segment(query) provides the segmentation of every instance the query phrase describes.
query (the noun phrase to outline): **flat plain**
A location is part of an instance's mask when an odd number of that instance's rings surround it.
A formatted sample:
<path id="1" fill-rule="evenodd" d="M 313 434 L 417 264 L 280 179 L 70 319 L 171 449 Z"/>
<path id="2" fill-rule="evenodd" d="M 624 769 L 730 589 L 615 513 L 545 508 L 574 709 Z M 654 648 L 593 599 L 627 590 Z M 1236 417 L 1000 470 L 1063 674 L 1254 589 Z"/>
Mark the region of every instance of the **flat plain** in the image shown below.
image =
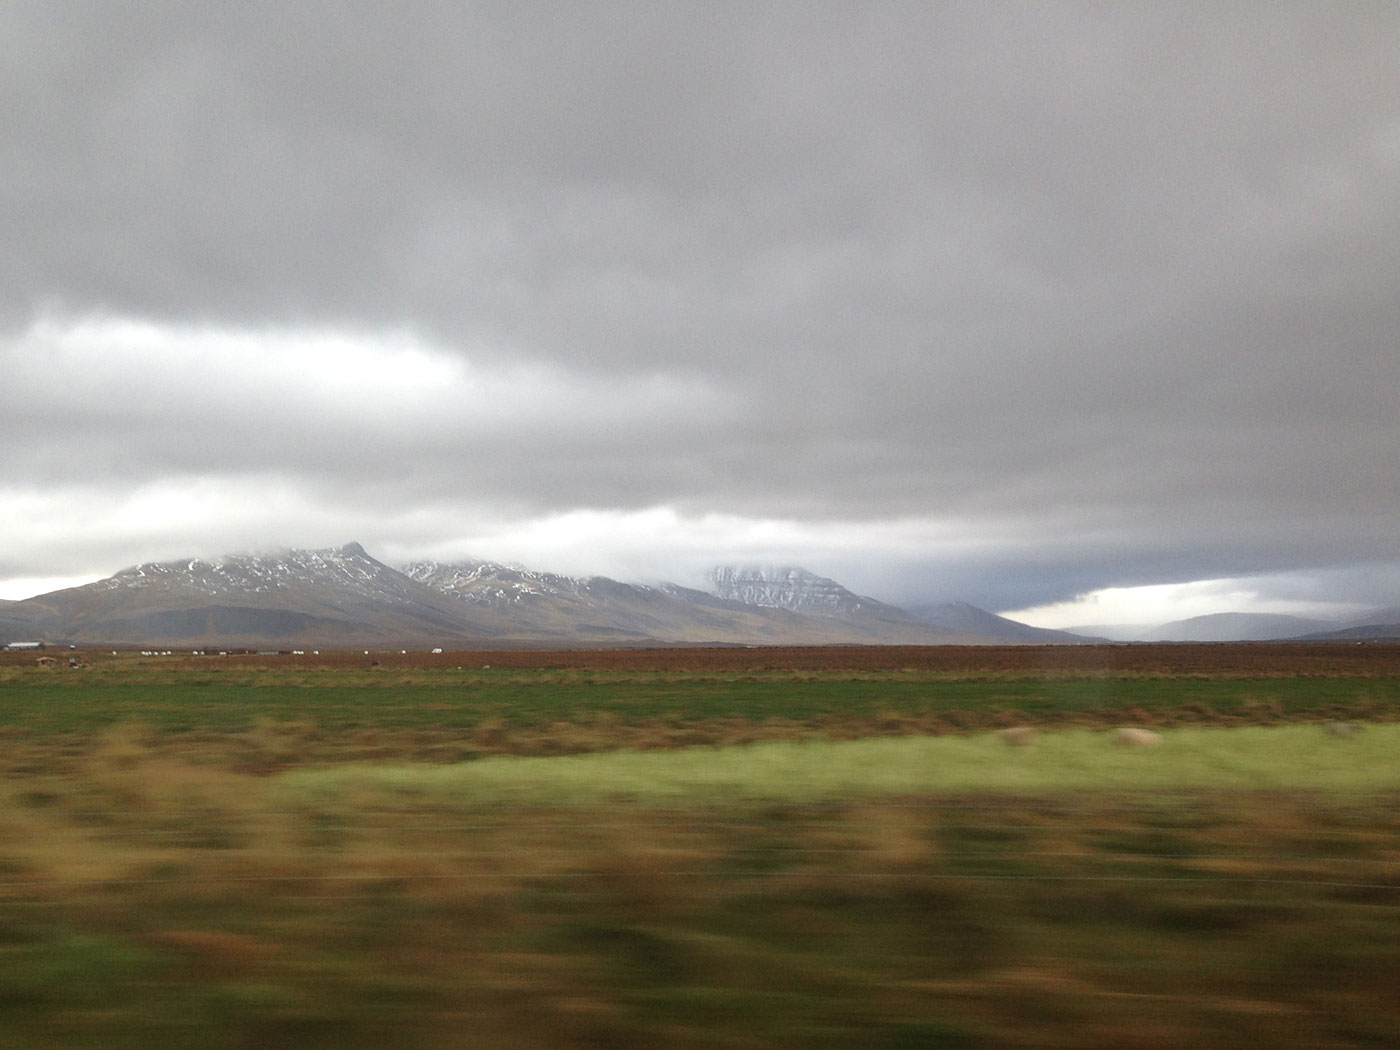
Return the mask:
<path id="1" fill-rule="evenodd" d="M 1261 1041 L 1321 1047 L 1395 1046 L 1400 1032 L 1400 646 L 1251 645 L 958 648 L 681 649 L 203 656 L 58 651 L 59 667 L 38 668 L 34 653 L 0 656 L 0 1008 L 8 1046 L 22 1047 L 716 1047 L 1226 1047 Z M 1138 749 L 1113 743 L 1114 726 L 1153 728 L 1162 744 Z M 997 730 L 1033 726 L 1030 743 L 1009 747 Z"/>

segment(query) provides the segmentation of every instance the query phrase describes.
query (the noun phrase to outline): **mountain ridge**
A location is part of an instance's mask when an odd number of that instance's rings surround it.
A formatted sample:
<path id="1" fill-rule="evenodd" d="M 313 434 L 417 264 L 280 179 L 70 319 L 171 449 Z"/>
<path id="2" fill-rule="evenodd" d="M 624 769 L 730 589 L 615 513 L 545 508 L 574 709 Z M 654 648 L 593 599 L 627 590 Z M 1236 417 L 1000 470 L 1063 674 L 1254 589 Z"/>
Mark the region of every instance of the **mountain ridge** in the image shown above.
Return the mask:
<path id="1" fill-rule="evenodd" d="M 587 646 L 665 644 L 973 644 L 1003 640 L 941 630 L 889 605 L 851 595 L 837 583 L 797 569 L 788 570 L 788 583 L 820 581 L 815 588 L 841 600 L 807 613 L 777 604 L 758 604 L 669 584 L 652 587 L 595 576 L 580 579 L 477 560 L 456 563 L 412 562 L 398 570 L 370 556 L 358 542 L 337 547 L 141 563 L 97 581 L 28 598 L 0 609 L 0 626 L 15 640 L 30 634 L 74 644 L 279 647 L 436 646 Z"/>
<path id="2" fill-rule="evenodd" d="M 1340 620 L 1293 616 L 1289 614 L 1228 612 L 1208 614 L 1157 624 L 1102 624 L 1077 626 L 1069 630 L 1082 634 L 1101 634 L 1111 641 L 1157 643 L 1195 642 L 1199 643 L 1234 642 L 1380 640 L 1400 637 L 1400 608 L 1378 609 L 1363 616 Z"/>
<path id="3" fill-rule="evenodd" d="M 720 565 L 709 573 L 714 592 L 665 583 L 644 586 L 599 576 L 573 577 L 480 559 L 439 562 L 420 559 L 395 568 L 374 558 L 357 542 L 340 546 L 140 563 L 88 584 L 0 603 L 0 642 L 43 639 L 74 644 L 255 647 L 460 646 L 594 647 L 615 645 L 1074 644 L 1132 641 L 1362 640 L 1400 637 L 1400 609 L 1384 609 L 1350 621 L 1326 621 L 1272 614 L 1217 613 L 1166 624 L 1049 630 L 1021 623 L 962 602 L 923 603 L 905 609 L 852 591 L 835 581 L 794 565 Z"/>
<path id="4" fill-rule="evenodd" d="M 672 584 L 631 584 L 604 577 L 573 577 L 480 559 L 411 561 L 396 568 L 374 558 L 358 542 L 322 549 L 289 549 L 140 563 L 96 581 L 23 599 L 0 599 L 0 642 L 43 639 L 71 644 L 320 647 L 424 645 L 551 647 L 600 647 L 604 645 L 967 644 L 1072 644 L 1171 641 L 1359 641 L 1400 639 L 1400 608 L 1380 609 L 1350 620 L 1323 620 L 1266 613 L 1219 613 L 1161 624 L 1106 624 L 1063 631 L 1034 627 L 963 602 L 922 603 L 906 608 L 859 595 L 835 581 L 797 566 L 716 566 L 710 575 L 714 593 Z"/>

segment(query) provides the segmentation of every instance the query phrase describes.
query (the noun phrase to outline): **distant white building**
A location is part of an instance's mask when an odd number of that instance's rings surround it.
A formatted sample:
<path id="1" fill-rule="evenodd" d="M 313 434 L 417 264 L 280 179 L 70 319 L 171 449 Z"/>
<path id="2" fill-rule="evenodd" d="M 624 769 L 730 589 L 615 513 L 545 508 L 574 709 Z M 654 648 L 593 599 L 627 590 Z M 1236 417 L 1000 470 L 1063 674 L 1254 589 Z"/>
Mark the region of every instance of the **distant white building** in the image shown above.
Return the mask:
<path id="1" fill-rule="evenodd" d="M 16 651 L 37 650 L 45 648 L 45 643 L 41 641 L 16 641 L 5 644 L 4 649 L 7 651 Z"/>

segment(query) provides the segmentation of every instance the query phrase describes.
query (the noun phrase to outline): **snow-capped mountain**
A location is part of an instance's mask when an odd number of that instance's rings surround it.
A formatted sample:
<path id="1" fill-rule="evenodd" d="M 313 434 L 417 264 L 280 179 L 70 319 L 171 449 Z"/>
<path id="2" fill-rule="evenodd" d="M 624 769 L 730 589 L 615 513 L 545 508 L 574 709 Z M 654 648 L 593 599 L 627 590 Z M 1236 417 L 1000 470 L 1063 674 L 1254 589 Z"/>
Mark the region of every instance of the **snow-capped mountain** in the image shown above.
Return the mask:
<path id="1" fill-rule="evenodd" d="M 716 594 L 723 598 L 742 602 L 751 605 L 778 608 L 800 613 L 827 616 L 849 616 L 874 609 L 893 608 L 870 598 L 858 596 L 835 581 L 794 566 L 720 566 L 713 569 L 711 575 Z"/>
<path id="2" fill-rule="evenodd" d="M 966 643 L 984 643 L 1017 639 L 1003 631 L 985 631 L 986 623 L 952 626 L 927 622 L 905 610 L 869 597 L 858 595 L 833 580 L 794 566 L 721 566 L 712 570 L 711 576 L 716 591 L 721 597 L 756 606 L 785 610 L 876 635 L 913 635 L 933 633 Z"/>
<path id="3" fill-rule="evenodd" d="M 186 646 L 297 647 L 530 645 L 535 646 L 586 646 L 643 644 L 967 644 L 1005 639 L 930 625 L 893 606 L 853 594 L 838 583 L 797 568 L 717 570 L 718 595 L 673 585 L 645 586 L 598 577 L 576 578 L 479 561 L 453 563 L 417 562 L 397 570 L 371 557 L 358 543 L 342 547 L 148 563 L 123 570 L 106 579 L 0 607 L 0 641 L 36 638 L 75 643 Z"/>
<path id="4" fill-rule="evenodd" d="M 824 616 L 666 584 L 654 587 L 616 581 L 605 577 L 575 578 L 479 561 L 453 563 L 417 562 L 403 567 L 404 574 L 466 604 L 502 610 L 520 630 L 538 638 L 645 639 L 692 642 L 703 641 L 752 644 L 822 644 L 842 642 L 927 642 L 939 640 L 927 626 L 900 622 L 880 623 L 877 619 L 833 621 Z"/>
<path id="5" fill-rule="evenodd" d="M 405 604 L 420 598 L 415 588 L 404 587 L 402 576 L 368 555 L 360 544 L 353 542 L 338 548 L 314 550 L 288 550 L 264 554 L 231 555 L 212 560 L 193 559 L 186 561 L 143 564 L 120 571 L 109 578 L 89 585 L 94 591 L 192 593 L 209 596 L 290 595 L 305 590 L 308 584 L 322 591 L 333 588 L 343 596 Z"/>
<path id="6" fill-rule="evenodd" d="M 462 633 L 470 629 L 485 636 L 499 635 L 509 624 L 498 619 L 471 621 L 459 604 L 373 559 L 356 543 L 337 548 L 228 556 L 211 560 L 195 559 L 138 565 L 91 584 L 57 591 L 16 603 L 15 610 L 42 635 L 74 642 L 257 645 L 315 641 L 324 645 L 384 644 L 400 638 Z"/>

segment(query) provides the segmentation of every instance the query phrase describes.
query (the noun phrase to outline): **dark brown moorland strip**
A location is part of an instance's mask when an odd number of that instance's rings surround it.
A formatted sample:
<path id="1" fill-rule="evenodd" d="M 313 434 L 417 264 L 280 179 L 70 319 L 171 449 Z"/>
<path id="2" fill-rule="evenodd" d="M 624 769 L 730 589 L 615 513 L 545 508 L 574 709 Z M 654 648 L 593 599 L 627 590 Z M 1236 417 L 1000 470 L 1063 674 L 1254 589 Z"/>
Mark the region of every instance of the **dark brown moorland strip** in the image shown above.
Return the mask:
<path id="1" fill-rule="evenodd" d="M 413 666 L 457 667 L 467 655 L 493 667 L 689 671 L 868 671 L 909 670 L 975 674 L 1016 672 L 1032 676 L 1043 673 L 1128 674 L 1230 676 L 1315 675 L 1342 676 L 1400 675 L 1400 645 L 1331 643 L 1240 643 L 1216 644 L 1057 646 L 890 646 L 658 648 L 650 649 L 541 651 L 515 650 L 433 654 L 429 653 L 383 654 L 375 657 L 388 666 L 404 660 Z M 343 655 L 352 661 L 363 653 Z"/>
<path id="2" fill-rule="evenodd" d="M 464 666 L 503 669 L 541 669 L 688 672 L 740 672 L 915 671 L 957 674 L 1206 676 L 1215 677 L 1339 676 L 1344 677 L 1388 677 L 1400 675 L 1400 643 L 1262 643 L 1057 645 L 1051 646 L 826 646 L 798 647 L 669 647 L 610 649 L 472 649 L 441 652 L 355 649 L 296 654 L 242 654 L 193 656 L 177 651 L 160 659 L 168 665 L 203 664 L 214 660 L 242 667 L 361 667 L 375 665 L 386 668 L 451 669 Z M 48 652 L 64 664 L 69 656 L 94 662 L 114 659 L 110 650 L 59 650 Z M 0 666 L 33 666 L 39 653 L 0 653 Z M 136 652 L 119 650 L 115 659 L 141 659 Z"/>

